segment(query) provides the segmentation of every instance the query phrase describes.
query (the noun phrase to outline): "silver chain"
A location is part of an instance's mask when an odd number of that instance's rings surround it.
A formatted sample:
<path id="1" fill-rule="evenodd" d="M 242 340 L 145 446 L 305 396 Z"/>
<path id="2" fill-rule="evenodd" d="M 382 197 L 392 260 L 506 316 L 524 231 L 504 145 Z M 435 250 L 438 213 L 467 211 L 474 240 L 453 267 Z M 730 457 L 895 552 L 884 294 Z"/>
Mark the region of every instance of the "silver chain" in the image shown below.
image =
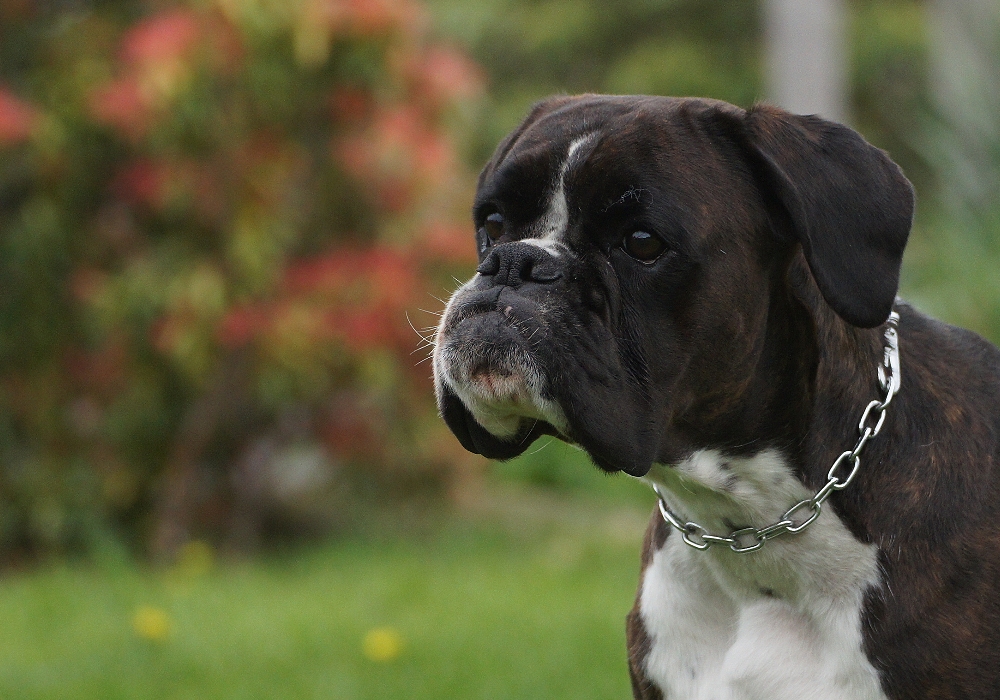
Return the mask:
<path id="1" fill-rule="evenodd" d="M 843 452 L 834 462 L 827 475 L 828 480 L 812 497 L 798 502 L 786 511 L 778 521 L 764 528 L 748 527 L 732 531 L 726 536 L 712 535 L 702 526 L 694 522 L 682 522 L 668 507 L 658 486 L 654 482 L 652 486 L 657 495 L 659 510 L 665 522 L 680 532 L 684 542 L 695 549 L 704 550 L 717 545 L 727 545 L 733 552 L 744 553 L 759 550 L 767 541 L 788 533 L 799 533 L 819 517 L 823 504 L 833 492 L 844 490 L 852 481 L 860 469 L 860 454 L 869 440 L 878 435 L 883 426 L 887 408 L 900 387 L 900 365 L 898 347 L 898 313 L 891 312 L 884 335 L 886 343 L 882 364 L 878 368 L 879 383 L 885 392 L 884 400 L 871 400 L 863 411 L 858 427 L 860 436 L 853 449 Z M 839 471 L 850 467 L 846 477 L 837 476 Z"/>

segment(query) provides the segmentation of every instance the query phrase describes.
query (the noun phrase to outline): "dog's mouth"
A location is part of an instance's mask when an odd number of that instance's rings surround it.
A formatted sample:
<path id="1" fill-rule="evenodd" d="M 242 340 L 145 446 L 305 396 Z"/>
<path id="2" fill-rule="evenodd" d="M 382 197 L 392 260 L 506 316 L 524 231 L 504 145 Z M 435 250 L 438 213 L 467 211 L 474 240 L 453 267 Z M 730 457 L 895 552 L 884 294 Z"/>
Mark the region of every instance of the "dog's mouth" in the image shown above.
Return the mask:
<path id="1" fill-rule="evenodd" d="M 611 334 L 598 327 L 585 327 L 551 295 L 536 300 L 509 288 L 477 290 L 473 281 L 458 290 L 449 303 L 438 329 L 433 361 L 436 394 L 441 415 L 465 448 L 492 459 L 505 460 L 521 455 L 537 437 L 547 434 L 584 448 L 598 467 L 607 472 L 622 471 L 637 477 L 646 473 L 659 445 L 644 395 L 630 384 L 621 367 Z"/>
<path id="2" fill-rule="evenodd" d="M 530 314 L 515 314 L 512 305 L 472 303 L 450 308 L 442 320 L 434 356 L 435 383 L 442 415 L 466 448 L 492 458 L 507 459 L 523 452 L 541 434 L 567 435 L 566 421 L 561 408 L 551 395 L 548 375 L 532 344 L 540 329 Z"/>
<path id="3" fill-rule="evenodd" d="M 510 362 L 505 362 L 495 367 L 483 363 L 472 368 L 468 373 L 466 385 L 469 392 L 479 397 L 482 401 L 498 404 L 508 404 L 515 406 L 530 403 L 531 399 L 526 372 L 522 369 L 512 369 Z"/>

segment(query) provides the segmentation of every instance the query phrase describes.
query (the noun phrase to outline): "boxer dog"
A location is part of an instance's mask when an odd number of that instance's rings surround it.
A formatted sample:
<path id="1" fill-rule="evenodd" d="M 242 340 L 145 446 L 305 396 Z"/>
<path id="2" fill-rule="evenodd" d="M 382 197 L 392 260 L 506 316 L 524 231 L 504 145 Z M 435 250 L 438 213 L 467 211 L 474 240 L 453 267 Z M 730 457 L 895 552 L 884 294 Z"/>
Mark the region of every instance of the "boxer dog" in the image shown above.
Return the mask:
<path id="1" fill-rule="evenodd" d="M 501 461 L 518 455 L 543 433 L 581 446 L 600 469 L 647 478 L 660 496 L 645 538 L 638 598 L 626 621 L 633 696 L 644 699 L 1000 698 L 1000 352 L 978 336 L 930 319 L 894 298 L 915 202 L 911 185 L 886 154 L 845 126 L 763 105 L 745 110 L 712 99 L 588 96 L 547 99 L 500 145 L 480 176 L 473 212 L 480 262 L 476 275 L 454 293 L 437 330 L 433 359 L 440 413 L 466 449 Z"/>

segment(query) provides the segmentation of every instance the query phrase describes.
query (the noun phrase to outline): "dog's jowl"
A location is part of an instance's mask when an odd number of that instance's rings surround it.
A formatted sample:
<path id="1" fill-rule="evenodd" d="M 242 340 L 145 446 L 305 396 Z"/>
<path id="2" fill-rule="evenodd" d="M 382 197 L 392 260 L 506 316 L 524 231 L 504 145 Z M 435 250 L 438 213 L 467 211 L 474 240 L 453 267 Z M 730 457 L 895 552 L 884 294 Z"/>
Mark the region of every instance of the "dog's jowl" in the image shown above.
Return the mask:
<path id="1" fill-rule="evenodd" d="M 433 367 L 441 415 L 467 449 L 500 460 L 521 454 L 538 435 L 550 434 L 583 447 L 598 467 L 647 479 L 660 495 L 646 537 L 637 601 L 627 620 L 628 656 L 635 698 L 697 699 L 1000 698 L 1000 354 L 977 335 L 930 320 L 896 298 L 900 264 L 913 213 L 912 187 L 887 155 L 844 126 L 763 106 L 746 111 L 714 100 L 584 96 L 555 98 L 540 104 L 500 146 L 481 174 L 473 214 L 481 265 L 449 302 L 437 333 Z"/>

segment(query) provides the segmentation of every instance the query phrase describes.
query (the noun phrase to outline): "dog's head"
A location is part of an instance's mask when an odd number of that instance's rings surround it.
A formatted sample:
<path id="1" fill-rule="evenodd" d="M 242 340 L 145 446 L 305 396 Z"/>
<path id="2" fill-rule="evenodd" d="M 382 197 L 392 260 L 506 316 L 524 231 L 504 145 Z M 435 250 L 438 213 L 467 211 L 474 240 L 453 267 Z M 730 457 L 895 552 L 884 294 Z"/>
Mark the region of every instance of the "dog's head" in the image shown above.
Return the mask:
<path id="1" fill-rule="evenodd" d="M 435 385 L 441 414 L 467 450 L 503 460 L 522 453 L 539 434 L 552 434 L 582 446 L 600 468 L 642 476 L 654 461 L 668 461 L 697 446 L 710 423 L 753 422 L 752 405 L 738 400 L 772 359 L 777 315 L 786 314 L 788 267 L 800 249 L 824 301 L 843 321 L 865 328 L 882 324 L 892 307 L 913 209 L 913 189 L 887 156 L 844 126 L 763 106 L 746 111 L 718 101 L 648 97 L 558 97 L 540 104 L 501 144 L 481 174 L 473 212 L 480 263 L 475 276 L 455 292 L 439 325 L 434 356 Z"/>

